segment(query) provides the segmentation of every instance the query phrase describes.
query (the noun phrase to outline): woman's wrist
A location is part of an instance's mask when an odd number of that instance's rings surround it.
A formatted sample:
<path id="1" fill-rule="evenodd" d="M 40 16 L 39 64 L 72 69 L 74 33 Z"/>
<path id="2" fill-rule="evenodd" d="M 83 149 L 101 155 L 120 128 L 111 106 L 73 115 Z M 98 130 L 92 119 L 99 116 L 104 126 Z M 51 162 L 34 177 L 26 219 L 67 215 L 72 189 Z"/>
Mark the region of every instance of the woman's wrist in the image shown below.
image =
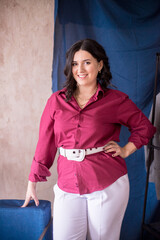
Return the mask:
<path id="1" fill-rule="evenodd" d="M 32 187 L 36 188 L 36 186 L 37 182 L 33 182 L 29 180 L 28 183 L 29 186 Z"/>
<path id="2" fill-rule="evenodd" d="M 133 144 L 135 143 L 129 142 L 122 148 L 123 150 L 123 156 L 124 154 L 123 158 L 126 158 L 127 157 L 133 153 L 137 150 L 136 146 Z"/>

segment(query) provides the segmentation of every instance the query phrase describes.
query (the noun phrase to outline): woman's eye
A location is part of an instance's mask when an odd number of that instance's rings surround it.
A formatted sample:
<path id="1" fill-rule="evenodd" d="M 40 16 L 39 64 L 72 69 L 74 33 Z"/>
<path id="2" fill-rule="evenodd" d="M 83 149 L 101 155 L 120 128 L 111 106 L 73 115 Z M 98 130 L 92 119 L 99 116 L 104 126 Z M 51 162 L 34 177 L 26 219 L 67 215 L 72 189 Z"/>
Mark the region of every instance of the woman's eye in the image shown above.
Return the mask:
<path id="1" fill-rule="evenodd" d="M 89 66 L 90 62 L 85 62 L 87 66 L 88 64 Z"/>
<path id="2" fill-rule="evenodd" d="M 72 66 L 76 66 L 78 64 L 76 63 L 72 63 Z"/>

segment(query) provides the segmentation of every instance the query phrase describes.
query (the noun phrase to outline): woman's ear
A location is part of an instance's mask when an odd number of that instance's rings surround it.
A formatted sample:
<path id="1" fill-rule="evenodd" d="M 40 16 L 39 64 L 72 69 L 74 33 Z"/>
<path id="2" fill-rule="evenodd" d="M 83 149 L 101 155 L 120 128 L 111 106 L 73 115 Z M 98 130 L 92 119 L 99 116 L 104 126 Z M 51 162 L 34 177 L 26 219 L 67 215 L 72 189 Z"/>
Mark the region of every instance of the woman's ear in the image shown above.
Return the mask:
<path id="1" fill-rule="evenodd" d="M 101 71 L 103 67 L 103 61 L 102 59 L 99 63 L 99 71 Z"/>

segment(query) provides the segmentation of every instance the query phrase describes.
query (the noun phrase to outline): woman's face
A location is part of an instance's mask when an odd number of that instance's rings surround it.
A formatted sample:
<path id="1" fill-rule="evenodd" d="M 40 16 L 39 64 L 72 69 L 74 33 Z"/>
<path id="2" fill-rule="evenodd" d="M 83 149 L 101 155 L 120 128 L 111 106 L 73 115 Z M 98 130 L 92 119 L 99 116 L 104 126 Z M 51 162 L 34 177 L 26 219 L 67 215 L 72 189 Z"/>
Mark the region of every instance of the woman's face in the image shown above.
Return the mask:
<path id="1" fill-rule="evenodd" d="M 78 85 L 79 86 L 89 86 L 97 84 L 97 78 L 98 72 L 102 69 L 103 65 L 103 61 L 98 62 L 90 53 L 84 50 L 80 50 L 76 52 L 73 58 L 72 67 L 72 73 L 74 78 Z"/>

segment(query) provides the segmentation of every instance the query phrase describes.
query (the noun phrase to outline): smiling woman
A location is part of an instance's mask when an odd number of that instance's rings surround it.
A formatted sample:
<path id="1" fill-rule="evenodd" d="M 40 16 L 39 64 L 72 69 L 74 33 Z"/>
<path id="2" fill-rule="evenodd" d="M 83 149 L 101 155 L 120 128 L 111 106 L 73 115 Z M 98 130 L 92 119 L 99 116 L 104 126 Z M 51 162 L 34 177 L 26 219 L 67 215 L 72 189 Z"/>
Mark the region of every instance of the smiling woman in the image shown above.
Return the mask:
<path id="1" fill-rule="evenodd" d="M 107 239 L 118 240 L 120 235 L 121 225 L 128 202 L 129 194 L 129 183 L 126 164 L 124 159 L 139 148 L 148 143 L 150 138 L 154 135 L 155 129 L 145 116 L 129 98 L 127 95 L 117 90 L 109 89 L 108 86 L 110 84 L 111 76 L 107 57 L 103 47 L 93 40 L 89 39 L 85 39 L 74 44 L 67 52 L 66 65 L 64 72 L 66 76 L 66 87 L 52 94 L 47 103 L 41 119 L 39 138 L 34 158 L 32 163 L 25 203 L 22 207 L 26 207 L 32 197 L 38 206 L 38 200 L 36 194 L 36 182 L 41 181 L 46 181 L 46 177 L 51 175 L 49 169 L 53 163 L 57 148 L 59 149 L 58 166 L 58 181 L 54 188 L 55 197 L 54 206 L 54 240 L 64 240 L 68 239 L 81 240 L 90 239 L 88 240 Z M 117 143 L 119 140 L 121 125 L 127 126 L 131 133 L 128 142 L 125 146 L 121 147 Z"/>
<path id="2" fill-rule="evenodd" d="M 97 78 L 98 72 L 100 72 L 103 66 L 103 62 L 102 59 L 99 63 L 89 52 L 82 50 L 80 50 L 76 52 L 74 56 L 72 66 L 72 70 L 73 76 L 77 84 L 77 88 L 74 94 L 74 96 L 76 99 L 80 107 L 83 108 L 92 96 L 96 93 L 97 87 Z"/>

